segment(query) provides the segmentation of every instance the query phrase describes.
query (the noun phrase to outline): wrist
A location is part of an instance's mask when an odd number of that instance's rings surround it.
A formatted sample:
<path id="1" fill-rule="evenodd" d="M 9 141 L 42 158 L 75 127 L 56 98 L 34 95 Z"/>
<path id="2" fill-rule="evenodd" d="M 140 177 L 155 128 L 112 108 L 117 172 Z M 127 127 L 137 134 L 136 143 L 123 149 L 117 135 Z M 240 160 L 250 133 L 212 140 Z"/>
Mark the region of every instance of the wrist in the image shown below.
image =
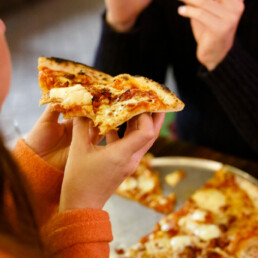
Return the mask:
<path id="1" fill-rule="evenodd" d="M 88 190 L 86 195 L 84 191 L 80 191 L 75 188 L 77 187 L 67 187 L 65 186 L 65 182 L 63 180 L 63 184 L 61 192 L 59 208 L 59 212 L 70 210 L 79 209 L 88 209 L 86 208 L 95 209 L 101 209 L 104 207 L 106 200 L 104 200 L 103 196 L 100 196 L 96 194 L 91 194 Z"/>
<path id="2" fill-rule="evenodd" d="M 127 21 L 116 21 L 109 12 L 107 12 L 106 17 L 106 21 L 108 25 L 116 31 L 122 33 L 124 33 L 130 31 L 133 27 L 136 21 L 136 17 L 131 19 Z"/>

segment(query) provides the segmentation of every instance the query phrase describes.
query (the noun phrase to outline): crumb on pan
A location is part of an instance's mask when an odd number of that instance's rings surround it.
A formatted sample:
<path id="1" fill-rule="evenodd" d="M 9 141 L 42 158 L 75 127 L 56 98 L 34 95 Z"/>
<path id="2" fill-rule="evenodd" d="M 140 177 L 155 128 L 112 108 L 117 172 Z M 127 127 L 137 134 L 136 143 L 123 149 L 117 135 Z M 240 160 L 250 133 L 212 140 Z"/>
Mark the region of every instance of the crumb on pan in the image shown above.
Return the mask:
<path id="1" fill-rule="evenodd" d="M 173 186 L 177 185 L 185 176 L 185 171 L 181 170 L 177 170 L 172 172 L 167 175 L 166 174 L 165 180 L 168 185 Z"/>

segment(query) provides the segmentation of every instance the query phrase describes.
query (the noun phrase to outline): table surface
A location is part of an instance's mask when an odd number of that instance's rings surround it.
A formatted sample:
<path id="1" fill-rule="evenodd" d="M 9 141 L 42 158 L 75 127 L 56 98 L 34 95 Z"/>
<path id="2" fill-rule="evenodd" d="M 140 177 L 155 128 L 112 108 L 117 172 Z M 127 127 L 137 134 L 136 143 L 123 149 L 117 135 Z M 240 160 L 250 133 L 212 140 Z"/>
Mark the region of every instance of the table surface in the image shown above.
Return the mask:
<path id="1" fill-rule="evenodd" d="M 179 140 L 174 141 L 167 138 L 159 137 L 154 144 L 150 150 L 150 152 L 154 154 L 154 156 L 158 157 L 171 156 L 179 156 L 190 157 L 203 158 L 217 161 L 226 164 L 236 167 L 248 173 L 257 178 L 258 178 L 258 161 L 250 160 L 243 159 L 238 157 L 222 153 L 211 149 L 206 147 L 196 145 L 188 142 L 178 141 Z"/>

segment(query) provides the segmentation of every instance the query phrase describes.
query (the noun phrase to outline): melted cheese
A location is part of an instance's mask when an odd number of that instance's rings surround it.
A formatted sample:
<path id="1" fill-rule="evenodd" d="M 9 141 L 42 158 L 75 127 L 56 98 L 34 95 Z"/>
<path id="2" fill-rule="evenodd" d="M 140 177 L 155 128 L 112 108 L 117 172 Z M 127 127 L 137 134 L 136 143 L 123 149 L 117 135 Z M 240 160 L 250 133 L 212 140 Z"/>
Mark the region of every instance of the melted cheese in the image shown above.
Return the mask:
<path id="1" fill-rule="evenodd" d="M 204 222 L 205 220 L 205 218 L 207 214 L 208 213 L 202 210 L 195 210 L 193 214 L 190 215 L 193 220 L 196 221 Z"/>
<path id="2" fill-rule="evenodd" d="M 146 193 L 151 191 L 151 189 L 152 191 L 155 185 L 155 181 L 151 178 L 147 178 L 143 176 L 142 176 L 140 177 L 139 178 L 138 187 L 140 188 L 142 192 Z"/>
<path id="3" fill-rule="evenodd" d="M 215 213 L 219 213 L 220 212 L 220 208 L 226 205 L 226 198 L 224 194 L 220 191 L 216 189 L 204 189 L 197 191 L 192 197 L 192 198 L 196 203 L 199 208 L 211 211 Z"/>
<path id="4" fill-rule="evenodd" d="M 178 252 L 183 251 L 185 247 L 193 245 L 192 244 L 192 240 L 190 236 L 176 236 L 171 239 L 171 246 L 172 244 L 173 251 Z"/>
<path id="5" fill-rule="evenodd" d="M 195 222 L 191 217 L 192 216 L 187 216 L 183 217 L 179 220 L 178 225 L 183 228 L 187 232 L 192 233 L 196 236 L 200 238 L 201 240 L 208 241 L 212 239 L 217 238 L 219 237 L 221 233 L 219 228 L 215 225 L 211 224 L 203 224 Z"/>
<path id="6" fill-rule="evenodd" d="M 125 179 L 119 187 L 121 191 L 130 190 L 135 189 L 137 186 L 137 180 L 135 178 L 129 177 Z"/>
<path id="7" fill-rule="evenodd" d="M 50 90 L 50 99 L 53 100 L 59 100 L 63 106 L 83 105 L 88 105 L 92 103 L 92 96 L 83 86 L 79 85 L 74 85 L 74 86 L 62 88 L 54 88 Z"/>

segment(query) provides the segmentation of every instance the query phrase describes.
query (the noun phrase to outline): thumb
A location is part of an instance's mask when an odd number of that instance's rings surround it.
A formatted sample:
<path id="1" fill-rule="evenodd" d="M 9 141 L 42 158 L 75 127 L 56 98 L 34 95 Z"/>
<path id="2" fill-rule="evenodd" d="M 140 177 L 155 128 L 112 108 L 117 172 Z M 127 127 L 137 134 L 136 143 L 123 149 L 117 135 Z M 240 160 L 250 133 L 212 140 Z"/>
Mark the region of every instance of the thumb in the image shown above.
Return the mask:
<path id="1" fill-rule="evenodd" d="M 72 143 L 71 144 L 73 148 L 73 146 L 80 147 L 78 146 L 83 146 L 85 147 L 91 143 L 91 140 L 89 130 L 89 124 L 90 120 L 88 118 L 82 117 L 77 117 L 73 119 L 73 126 L 72 139 Z"/>

